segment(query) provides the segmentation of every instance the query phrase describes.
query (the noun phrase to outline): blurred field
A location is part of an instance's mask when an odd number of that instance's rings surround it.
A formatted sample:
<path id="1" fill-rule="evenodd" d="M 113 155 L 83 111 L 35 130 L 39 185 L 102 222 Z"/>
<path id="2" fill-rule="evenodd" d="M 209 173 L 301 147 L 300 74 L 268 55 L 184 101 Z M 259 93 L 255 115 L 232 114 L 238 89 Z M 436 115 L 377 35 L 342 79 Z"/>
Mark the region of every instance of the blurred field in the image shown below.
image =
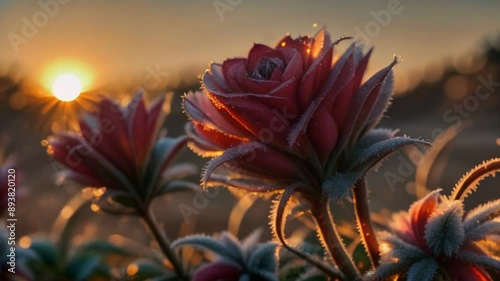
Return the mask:
<path id="1" fill-rule="evenodd" d="M 449 150 L 443 152 L 443 158 L 447 161 L 442 173 L 430 175 L 430 188 L 443 187 L 445 195 L 450 192 L 453 185 L 464 173 L 484 160 L 500 155 L 500 146 L 496 143 L 500 135 L 500 54 L 499 45 L 490 45 L 475 59 L 484 61 L 481 66 L 458 69 L 449 65 L 437 70 L 427 70 L 432 79 L 424 77 L 420 83 L 401 96 L 396 97 L 381 126 L 401 129 L 401 133 L 431 141 L 438 129 L 446 129 L 460 121 L 469 124 L 453 142 Z M 49 126 L 38 126 L 40 120 L 55 121 L 28 107 L 13 109 L 11 97 L 23 91 L 21 79 L 5 77 L 0 80 L 0 141 L 7 155 L 12 154 L 18 158 L 27 195 L 20 201 L 18 211 L 18 235 L 49 232 L 56 217 L 69 198 L 78 193 L 80 188 L 71 183 L 55 184 L 55 167 L 40 142 L 50 133 Z M 411 185 L 415 174 L 407 175 L 391 189 L 385 177 L 387 171 L 396 172 L 406 157 L 401 158 L 399 153 L 383 164 L 379 172 L 369 174 L 372 207 L 375 211 L 407 209 L 410 203 L 416 198 Z M 209 200 L 207 206 L 191 217 L 193 224 L 184 227 L 183 231 L 212 233 L 226 229 L 229 213 L 235 202 L 233 196 L 222 189 L 217 197 Z M 90 210 L 81 217 L 82 227 L 75 232 L 88 236 L 98 235 L 105 237 L 110 234 L 123 233 L 137 241 L 146 241 L 146 235 L 139 229 L 134 218 L 123 219 L 117 222 L 108 215 L 94 214 Z M 193 207 L 193 193 L 186 193 L 160 199 L 155 205 L 159 217 L 169 235 L 176 236 L 183 221 L 179 207 L 181 203 Z M 166 125 L 169 129 L 168 135 L 176 136 L 182 133 L 186 118 L 181 111 L 180 96 L 186 91 L 199 89 L 197 82 L 187 82 L 167 91 L 175 91 L 171 114 Z M 258 200 L 245 216 L 241 236 L 257 227 L 267 229 L 268 203 L 264 200 Z M 461 114 L 453 112 L 454 104 L 465 105 L 475 93 L 481 83 L 480 77 L 498 82 L 490 90 L 488 99 L 478 101 L 478 107 Z M 467 201 L 468 207 L 500 196 L 499 181 L 488 179 L 480 187 L 479 191 Z M 182 160 L 195 161 L 201 167 L 204 162 L 186 149 Z M 349 202 L 345 201 L 338 210 L 349 210 Z M 351 212 L 340 212 L 339 217 L 348 218 Z M 194 177 L 193 181 L 198 182 L 199 178 Z"/>

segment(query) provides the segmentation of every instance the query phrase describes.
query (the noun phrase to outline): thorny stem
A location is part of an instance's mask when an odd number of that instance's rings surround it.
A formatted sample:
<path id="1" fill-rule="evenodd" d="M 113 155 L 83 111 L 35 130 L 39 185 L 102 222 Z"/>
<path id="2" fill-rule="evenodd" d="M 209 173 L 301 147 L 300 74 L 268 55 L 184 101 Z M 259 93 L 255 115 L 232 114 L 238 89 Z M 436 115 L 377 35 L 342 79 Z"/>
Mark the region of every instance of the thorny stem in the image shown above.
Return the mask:
<path id="1" fill-rule="evenodd" d="M 347 280 L 352 281 L 362 280 L 361 279 L 360 275 L 346 251 L 340 236 L 335 227 L 330 210 L 329 204 L 329 200 L 327 197 L 323 197 L 318 203 L 314 205 L 311 209 L 312 214 L 316 221 L 318 229 L 318 234 L 331 258 L 342 272 L 345 274 Z"/>
<path id="2" fill-rule="evenodd" d="M 358 181 L 353 190 L 353 194 L 355 211 L 357 221 L 360 233 L 365 246 L 373 268 L 374 269 L 378 266 L 380 257 L 379 246 L 375 233 L 372 221 L 370 215 L 370 211 L 368 199 L 368 195 L 366 181 L 364 177 Z"/>
<path id="3" fill-rule="evenodd" d="M 166 236 L 159 228 L 158 224 L 155 219 L 153 214 L 149 210 L 145 210 L 140 213 L 141 217 L 148 227 L 152 233 L 154 237 L 158 243 L 162 251 L 172 265 L 174 270 L 179 277 L 183 280 L 188 281 L 189 279 L 185 273 L 182 264 L 179 260 L 175 253 L 170 246 L 170 241 Z"/>

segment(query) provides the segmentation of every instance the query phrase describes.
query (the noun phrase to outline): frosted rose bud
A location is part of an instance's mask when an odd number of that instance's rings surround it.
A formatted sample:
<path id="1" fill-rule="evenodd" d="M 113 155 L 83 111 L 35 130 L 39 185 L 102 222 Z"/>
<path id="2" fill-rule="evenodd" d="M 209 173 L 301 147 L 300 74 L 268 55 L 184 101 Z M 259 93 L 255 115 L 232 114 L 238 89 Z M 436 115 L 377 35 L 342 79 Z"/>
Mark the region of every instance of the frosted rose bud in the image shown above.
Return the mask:
<path id="1" fill-rule="evenodd" d="M 397 137 L 392 130 L 374 129 L 388 105 L 392 94 L 393 78 L 391 70 L 396 60 L 362 83 L 372 50 L 363 53 L 362 47 L 353 44 L 334 61 L 334 46 L 343 39 L 332 42 L 329 33 L 322 29 L 316 36 L 293 39 L 288 36 L 280 40 L 274 48 L 259 44 L 254 45 L 246 58 L 228 59 L 221 64 L 213 63 L 202 79 L 202 92 L 188 93 L 184 99 L 184 107 L 192 122 L 187 129 L 191 148 L 202 156 L 215 158 L 208 163 L 203 181 L 210 185 L 220 184 L 253 192 L 281 191 L 292 185 L 300 192 L 311 199 L 326 195 L 338 199 L 347 194 L 352 186 L 372 167 L 390 153 L 403 146 L 416 143 L 414 139 Z"/>
<path id="2" fill-rule="evenodd" d="M 98 112 L 86 114 L 80 121 L 80 133 L 63 132 L 49 138 L 50 147 L 54 159 L 69 168 L 62 174 L 67 178 L 84 185 L 96 188 L 104 187 L 105 191 L 100 196 L 100 203 L 110 202 L 114 205 L 119 205 L 134 208 L 147 206 L 153 198 L 171 190 L 192 186 L 180 180 L 184 176 L 196 173 L 196 168 L 189 164 L 173 164 L 186 142 L 186 137 L 182 136 L 178 138 L 159 138 L 159 131 L 165 120 L 164 99 L 159 99 L 147 109 L 141 93 L 139 92 L 125 108 L 111 100 L 106 98 L 99 103 Z"/>

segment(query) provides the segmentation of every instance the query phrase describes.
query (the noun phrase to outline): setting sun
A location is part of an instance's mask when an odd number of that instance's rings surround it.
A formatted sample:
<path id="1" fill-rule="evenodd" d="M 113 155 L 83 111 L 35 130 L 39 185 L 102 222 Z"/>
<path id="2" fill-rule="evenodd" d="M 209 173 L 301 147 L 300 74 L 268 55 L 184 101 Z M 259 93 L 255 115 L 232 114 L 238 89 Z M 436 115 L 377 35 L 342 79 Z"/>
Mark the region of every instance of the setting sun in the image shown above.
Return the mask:
<path id="1" fill-rule="evenodd" d="M 73 100 L 77 98 L 80 94 L 82 90 L 81 80 L 76 75 L 70 74 L 64 74 L 57 77 L 53 83 L 52 88 L 53 93 L 55 97 L 62 101 L 68 102 Z"/>

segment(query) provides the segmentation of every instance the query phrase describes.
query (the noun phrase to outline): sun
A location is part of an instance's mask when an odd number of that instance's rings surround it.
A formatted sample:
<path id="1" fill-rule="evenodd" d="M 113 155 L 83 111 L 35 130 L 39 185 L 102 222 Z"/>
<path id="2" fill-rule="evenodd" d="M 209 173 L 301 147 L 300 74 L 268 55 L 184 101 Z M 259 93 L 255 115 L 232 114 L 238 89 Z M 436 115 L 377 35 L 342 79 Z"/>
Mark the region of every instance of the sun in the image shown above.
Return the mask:
<path id="1" fill-rule="evenodd" d="M 80 94 L 82 90 L 82 85 L 80 79 L 76 75 L 72 74 L 62 74 L 55 79 L 52 86 L 52 91 L 54 96 L 60 100 L 67 102 L 75 100 Z"/>

